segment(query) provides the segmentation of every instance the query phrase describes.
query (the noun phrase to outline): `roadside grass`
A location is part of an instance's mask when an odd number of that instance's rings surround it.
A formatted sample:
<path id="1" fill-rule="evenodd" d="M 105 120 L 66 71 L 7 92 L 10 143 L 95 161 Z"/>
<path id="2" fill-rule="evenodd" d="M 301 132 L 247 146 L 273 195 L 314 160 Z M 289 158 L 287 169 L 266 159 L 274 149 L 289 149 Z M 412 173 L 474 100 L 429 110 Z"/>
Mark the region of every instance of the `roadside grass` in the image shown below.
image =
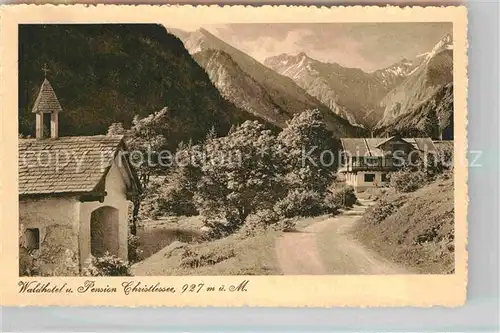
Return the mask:
<path id="1" fill-rule="evenodd" d="M 385 187 L 379 187 L 377 188 L 369 188 L 364 191 L 365 192 L 358 193 L 356 194 L 359 199 L 364 199 L 373 200 L 375 201 L 380 199 L 388 195 L 395 192 L 393 188 Z"/>
<path id="2" fill-rule="evenodd" d="M 155 220 L 145 221 L 144 226 L 137 231 L 140 238 L 140 249 L 143 250 L 142 260 L 132 266 L 132 273 L 137 276 L 198 275 L 283 275 L 276 257 L 275 244 L 276 240 L 283 232 L 271 228 L 261 231 L 256 236 L 244 237 L 239 232 L 224 238 L 211 241 L 201 241 L 199 231 L 203 224 L 199 216 L 192 217 L 166 217 Z M 293 218 L 296 224 L 294 230 L 289 232 L 300 231 L 308 226 L 334 216 L 329 214 L 314 217 L 302 218 Z"/>
<path id="3" fill-rule="evenodd" d="M 454 272 L 454 188 L 452 179 L 440 179 L 414 192 L 402 194 L 394 192 L 389 192 L 382 196 L 376 205 L 370 208 L 354 227 L 353 235 L 367 246 L 373 249 L 392 261 L 402 264 L 421 273 L 434 274 L 449 274 Z"/>
<path id="4" fill-rule="evenodd" d="M 132 274 L 138 276 L 193 275 L 281 275 L 275 252 L 275 241 L 280 232 L 269 229 L 256 236 L 242 239 L 238 234 L 214 241 L 190 244 L 176 241 L 144 260 L 132 266 Z"/>

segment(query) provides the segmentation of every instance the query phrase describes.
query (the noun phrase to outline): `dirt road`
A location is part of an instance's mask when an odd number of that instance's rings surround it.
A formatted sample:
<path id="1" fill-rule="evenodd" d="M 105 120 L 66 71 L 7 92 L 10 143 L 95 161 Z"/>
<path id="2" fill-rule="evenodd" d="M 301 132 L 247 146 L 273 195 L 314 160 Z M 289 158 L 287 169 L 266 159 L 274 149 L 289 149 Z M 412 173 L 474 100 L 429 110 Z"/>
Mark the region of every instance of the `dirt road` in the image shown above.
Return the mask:
<path id="1" fill-rule="evenodd" d="M 355 221 L 361 217 L 364 211 L 374 202 L 360 199 L 361 205 L 334 217 L 324 219 L 296 232 L 284 233 L 282 237 L 278 238 L 276 244 L 276 250 L 277 258 L 283 273 L 287 275 L 311 275 L 334 274 L 409 274 L 406 269 L 388 261 L 353 238 L 349 233 Z"/>

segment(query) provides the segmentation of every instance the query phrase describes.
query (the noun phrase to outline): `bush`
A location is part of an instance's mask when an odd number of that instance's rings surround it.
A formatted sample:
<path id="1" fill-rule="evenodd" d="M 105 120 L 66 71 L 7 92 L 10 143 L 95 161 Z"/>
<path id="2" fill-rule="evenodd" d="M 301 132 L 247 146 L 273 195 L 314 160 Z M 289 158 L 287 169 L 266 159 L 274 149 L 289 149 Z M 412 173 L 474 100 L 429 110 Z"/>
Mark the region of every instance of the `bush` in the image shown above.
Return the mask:
<path id="1" fill-rule="evenodd" d="M 296 220 L 291 218 L 287 218 L 279 220 L 276 224 L 273 225 L 273 226 L 275 230 L 277 230 L 285 232 L 290 232 L 296 230 Z"/>
<path id="2" fill-rule="evenodd" d="M 396 205 L 388 201 L 382 200 L 375 205 L 369 208 L 366 212 L 363 218 L 365 222 L 372 224 L 377 224 L 379 223 L 391 215 L 396 211 L 397 207 Z"/>
<path id="3" fill-rule="evenodd" d="M 107 252 L 103 257 L 95 257 L 91 256 L 88 261 L 87 265 L 83 271 L 83 276 L 131 276 L 129 264 L 116 256 L 112 255 Z"/>
<path id="4" fill-rule="evenodd" d="M 294 189 L 294 190 L 289 191 L 286 197 L 280 200 L 275 204 L 274 209 L 279 216 L 283 218 L 289 218 L 299 216 L 307 217 L 308 216 L 317 216 L 324 212 L 323 199 L 319 193 L 315 191 Z"/>
<path id="5" fill-rule="evenodd" d="M 244 224 L 239 231 L 240 236 L 245 237 L 255 236 L 264 232 L 270 227 L 276 225 L 279 220 L 279 216 L 275 211 L 268 209 L 264 209 L 258 211 L 253 214 L 249 215 L 246 219 Z"/>
<path id="6" fill-rule="evenodd" d="M 225 237 L 233 233 L 236 229 L 235 223 L 227 220 L 223 218 L 207 217 L 203 217 L 203 222 L 204 224 L 203 231 L 200 236 L 200 240 L 205 241 L 209 241 Z"/>
<path id="7" fill-rule="evenodd" d="M 443 173 L 448 167 L 443 159 L 447 157 L 443 156 L 438 152 L 438 154 L 429 153 L 421 155 L 417 161 L 417 170 L 423 171 L 428 179 L 432 179 L 437 176 Z"/>
<path id="8" fill-rule="evenodd" d="M 140 241 L 139 237 L 135 235 L 129 234 L 128 237 L 128 259 L 130 263 L 134 263 L 140 261 L 142 251 L 139 247 L 140 245 Z"/>
<path id="9" fill-rule="evenodd" d="M 399 192 L 412 192 L 424 186 L 427 182 L 427 176 L 425 172 L 420 170 L 414 170 L 407 168 L 405 168 L 395 172 L 389 174 L 390 182 L 390 186 L 394 188 Z"/>
<path id="10" fill-rule="evenodd" d="M 234 249 L 222 246 L 218 246 L 214 249 L 206 249 L 194 250 L 189 247 L 184 248 L 181 258 L 180 266 L 184 268 L 197 268 L 205 266 L 211 266 L 226 260 L 235 256 L 235 252 Z"/>
<path id="11" fill-rule="evenodd" d="M 336 184 L 333 188 L 329 189 L 325 197 L 325 208 L 329 210 L 334 210 L 331 212 L 335 212 L 336 208 L 341 207 L 348 208 L 352 207 L 357 201 L 357 199 L 354 188 L 352 186 L 348 186 L 344 184 L 338 185 Z"/>
<path id="12" fill-rule="evenodd" d="M 401 194 L 396 196 L 391 197 L 390 201 L 383 199 L 377 202 L 377 204 L 368 208 L 366 212 L 363 217 L 363 220 L 367 223 L 373 224 L 377 224 L 384 220 L 390 216 L 406 203 L 408 199 L 408 195 Z"/>
<path id="13" fill-rule="evenodd" d="M 437 143 L 435 144 L 438 151 L 438 157 L 441 162 L 442 166 L 446 169 L 451 170 L 453 169 L 454 157 L 453 159 L 454 151 L 454 145 L 453 141 L 448 141 L 450 142 L 443 142 Z"/>
<path id="14" fill-rule="evenodd" d="M 34 259 L 29 253 L 27 249 L 21 246 L 19 246 L 19 276 L 36 276 L 40 275 L 38 268 L 35 263 Z"/>

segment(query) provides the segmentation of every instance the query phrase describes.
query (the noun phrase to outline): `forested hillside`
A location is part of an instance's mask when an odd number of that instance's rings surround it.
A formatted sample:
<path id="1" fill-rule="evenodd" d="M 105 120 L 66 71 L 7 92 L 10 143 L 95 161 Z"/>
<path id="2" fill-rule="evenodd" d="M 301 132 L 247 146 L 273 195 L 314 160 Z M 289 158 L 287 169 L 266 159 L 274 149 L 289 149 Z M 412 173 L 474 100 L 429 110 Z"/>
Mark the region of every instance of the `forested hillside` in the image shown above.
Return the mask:
<path id="1" fill-rule="evenodd" d="M 63 108 L 60 118 L 60 136 L 105 134 L 110 124 L 114 122 L 122 122 L 128 127 L 135 115 L 146 116 L 165 107 L 169 109 L 169 119 L 165 126 L 165 133 L 170 146 L 175 146 L 179 140 L 200 139 L 214 126 L 218 134 L 224 134 L 232 124 L 255 118 L 225 100 L 211 82 L 204 70 L 194 61 L 178 38 L 168 33 L 162 25 L 140 24 L 116 25 L 103 25 L 56 25 L 21 25 L 19 31 L 19 132 L 25 135 L 34 135 L 35 118 L 30 111 L 44 77 L 42 69 L 45 64 L 49 70 L 47 76 L 53 86 Z"/>

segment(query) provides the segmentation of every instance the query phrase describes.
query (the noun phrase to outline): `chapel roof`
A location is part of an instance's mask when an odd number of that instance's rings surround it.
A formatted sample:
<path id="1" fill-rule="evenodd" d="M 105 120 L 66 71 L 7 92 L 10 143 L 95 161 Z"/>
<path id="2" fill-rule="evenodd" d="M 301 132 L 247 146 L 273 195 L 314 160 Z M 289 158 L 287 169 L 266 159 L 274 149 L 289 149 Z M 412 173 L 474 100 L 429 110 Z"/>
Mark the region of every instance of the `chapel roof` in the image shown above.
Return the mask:
<path id="1" fill-rule="evenodd" d="M 64 193 L 87 193 L 95 191 L 101 181 L 106 176 L 115 157 L 121 149 L 126 148 L 122 136 L 110 136 L 99 135 L 95 136 L 85 136 L 61 137 L 56 140 L 19 139 L 19 155 L 18 159 L 19 171 L 19 195 L 53 194 Z M 129 164 L 125 164 L 134 185 L 140 189 L 139 182 L 135 173 Z"/>
<path id="2" fill-rule="evenodd" d="M 46 77 L 42 84 L 38 95 L 33 106 L 32 113 L 40 113 L 38 112 L 46 113 L 59 112 L 63 110 L 56 95 L 50 83 Z"/>

